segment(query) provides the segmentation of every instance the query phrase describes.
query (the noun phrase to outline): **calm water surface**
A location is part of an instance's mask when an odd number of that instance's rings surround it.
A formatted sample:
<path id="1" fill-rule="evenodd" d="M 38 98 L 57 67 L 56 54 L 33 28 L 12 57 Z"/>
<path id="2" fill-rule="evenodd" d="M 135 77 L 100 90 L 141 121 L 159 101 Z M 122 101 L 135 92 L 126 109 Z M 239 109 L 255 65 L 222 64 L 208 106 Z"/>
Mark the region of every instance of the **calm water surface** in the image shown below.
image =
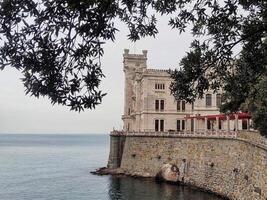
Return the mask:
<path id="1" fill-rule="evenodd" d="M 167 184 L 159 184 L 147 179 L 136 179 L 128 177 L 95 176 L 88 173 L 99 167 L 105 166 L 107 162 L 109 146 L 109 139 L 108 135 L 14 135 L 0 134 L 0 200 L 176 200 L 221 200 L 218 197 L 191 189 L 187 187 Z"/>

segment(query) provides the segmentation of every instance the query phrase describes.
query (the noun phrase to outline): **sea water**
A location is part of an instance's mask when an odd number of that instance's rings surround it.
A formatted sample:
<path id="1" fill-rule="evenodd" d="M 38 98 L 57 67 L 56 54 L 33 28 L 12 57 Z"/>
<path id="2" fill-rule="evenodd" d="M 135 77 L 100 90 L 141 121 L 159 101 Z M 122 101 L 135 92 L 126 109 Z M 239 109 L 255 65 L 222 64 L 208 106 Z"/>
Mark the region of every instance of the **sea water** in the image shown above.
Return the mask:
<path id="1" fill-rule="evenodd" d="M 164 183 L 160 184 L 151 179 L 139 179 L 128 177 L 98 176 L 89 173 L 99 167 L 106 166 L 109 150 L 109 138 L 108 134 L 90 135 L 85 135 L 75 134 L 71 135 L 53 134 L 0 134 L 0 200 L 176 200 L 221 200 L 216 196 L 183 186 L 173 185 Z"/>

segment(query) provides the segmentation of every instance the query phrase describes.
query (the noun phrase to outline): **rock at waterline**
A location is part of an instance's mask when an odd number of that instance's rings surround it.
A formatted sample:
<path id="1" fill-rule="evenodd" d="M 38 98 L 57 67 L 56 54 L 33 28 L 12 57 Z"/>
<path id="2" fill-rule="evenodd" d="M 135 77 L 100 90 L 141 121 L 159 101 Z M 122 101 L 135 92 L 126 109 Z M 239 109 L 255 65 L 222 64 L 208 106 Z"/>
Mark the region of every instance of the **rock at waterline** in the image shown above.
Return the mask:
<path id="1" fill-rule="evenodd" d="M 113 169 L 104 167 L 97 169 L 94 171 L 90 172 L 91 174 L 98 175 L 120 175 L 124 174 L 124 171 L 122 169 L 118 168 Z"/>
<path id="2" fill-rule="evenodd" d="M 172 164 L 164 164 L 161 168 L 159 172 L 158 172 L 156 176 L 156 180 L 161 181 L 174 182 L 178 182 L 180 173 L 179 174 L 179 169 L 176 165 Z"/>

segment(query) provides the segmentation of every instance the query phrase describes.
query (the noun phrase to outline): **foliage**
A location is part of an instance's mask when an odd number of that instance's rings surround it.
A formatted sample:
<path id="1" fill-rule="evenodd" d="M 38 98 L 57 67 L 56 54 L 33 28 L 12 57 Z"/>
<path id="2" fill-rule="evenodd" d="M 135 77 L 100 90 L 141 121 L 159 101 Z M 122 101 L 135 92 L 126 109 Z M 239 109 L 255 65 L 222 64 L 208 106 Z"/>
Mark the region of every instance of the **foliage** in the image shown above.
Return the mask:
<path id="1" fill-rule="evenodd" d="M 205 36 L 205 40 L 196 40 L 192 43 L 191 50 L 181 61 L 181 68 L 174 71 L 171 75 L 174 80 L 171 86 L 171 90 L 176 99 L 184 99 L 191 103 L 197 98 L 203 98 L 204 91 L 217 92 L 220 88 L 224 92 L 223 96 L 225 101 L 221 108 L 222 112 L 233 112 L 242 110 L 242 104 L 255 98 L 259 97 L 259 87 L 266 88 L 262 86 L 267 82 L 261 83 L 263 75 L 266 75 L 267 57 L 267 45 L 266 41 L 267 25 L 267 5 L 266 1 L 251 0 L 247 1 L 232 1 L 228 0 L 223 2 L 205 0 L 196 2 L 190 11 L 185 10 L 180 13 L 179 17 L 171 21 L 171 25 L 183 31 L 186 24 L 191 24 L 192 28 L 192 33 L 196 36 Z M 246 110 L 251 112 L 254 120 L 255 127 L 260 129 L 262 134 L 266 134 L 266 126 L 267 122 L 266 115 L 266 102 L 258 102 L 265 98 L 258 98 L 257 102 L 253 106 Z"/>
<path id="2" fill-rule="evenodd" d="M 237 111 L 246 100 L 251 97 L 251 93 L 259 83 L 266 72 L 267 58 L 266 53 L 267 21 L 266 0 L 241 0 L 237 1 L 229 0 L 222 1 L 212 0 L 121 0 L 114 1 L 108 0 L 59 0 L 55 1 L 43 0 L 1 0 L 0 5 L 0 68 L 4 69 L 7 65 L 21 70 L 24 76 L 22 80 L 26 88 L 26 92 L 37 97 L 46 96 L 50 98 L 52 102 L 69 106 L 75 110 L 91 109 L 101 102 L 104 95 L 99 89 L 100 81 L 104 76 L 101 70 L 100 58 L 103 54 L 102 44 L 107 40 L 114 40 L 117 29 L 114 22 L 118 19 L 125 23 L 129 29 L 129 39 L 135 41 L 146 36 L 154 36 L 158 33 L 155 14 L 170 15 L 169 26 L 182 32 L 190 28 L 196 39 L 192 42 L 191 51 L 181 60 L 181 68 L 174 71 L 171 75 L 174 80 L 170 88 L 176 99 L 184 99 L 191 103 L 197 98 L 202 98 L 205 91 L 210 90 L 215 92 L 220 88 L 224 89 L 226 102 L 222 108 L 223 111 Z"/>
<path id="3" fill-rule="evenodd" d="M 147 35 L 154 35 L 158 32 L 155 27 L 155 17 L 146 17 L 146 2 L 118 1 L 103 0 L 99 1 L 95 0 L 59 0 L 55 1 L 41 0 L 2 0 L 0 3 L 0 69 L 10 66 L 21 71 L 24 76 L 22 80 L 26 89 L 26 93 L 36 97 L 43 96 L 49 97 L 52 103 L 56 103 L 69 106 L 74 110 L 80 111 L 84 109 L 91 109 L 100 103 L 105 94 L 99 90 L 99 85 L 101 80 L 104 76 L 101 69 L 100 58 L 103 54 L 102 44 L 107 40 L 114 40 L 117 29 L 114 24 L 115 17 L 118 17 L 127 24 L 131 32 L 128 38 L 135 40 Z M 142 5 L 142 9 L 138 7 Z"/>
<path id="4" fill-rule="evenodd" d="M 261 133 L 267 137 L 267 74 L 265 74 L 265 75 L 261 77 L 259 82 L 253 88 L 249 93 L 249 97 L 246 100 L 240 107 L 244 110 L 252 113 L 253 120 L 255 128 L 257 128 Z"/>
<path id="5" fill-rule="evenodd" d="M 266 44 L 262 40 L 266 35 L 267 28 L 263 18 L 267 16 L 266 9 L 267 4 L 262 1 L 226 1 L 221 5 L 216 1 L 209 1 L 205 0 L 195 4 L 191 11 L 184 11 L 188 15 L 182 15 L 174 21 L 171 21 L 174 27 L 178 27 L 182 32 L 186 23 L 192 23 L 192 31 L 194 35 L 199 36 L 205 35 L 208 38 L 202 42 L 196 40 L 192 43 L 191 50 L 181 61 L 182 70 L 175 70 L 172 75 L 175 80 L 171 87 L 173 93 L 177 99 L 183 98 L 190 102 L 198 98 L 202 98 L 205 90 L 211 90 L 216 91 L 221 87 L 227 91 L 238 89 L 242 90 L 241 95 L 247 92 L 245 85 L 252 83 L 255 84 L 259 76 L 266 71 L 266 66 L 267 62 L 266 55 Z M 238 110 L 241 102 L 238 103 L 229 109 L 233 111 Z M 240 75 L 246 83 L 244 86 L 240 78 Z M 244 102 L 246 95 L 239 100 Z M 241 50 L 234 51 L 235 46 Z M 183 82 L 183 86 L 178 82 Z M 183 87 L 183 91 L 179 89 Z"/>

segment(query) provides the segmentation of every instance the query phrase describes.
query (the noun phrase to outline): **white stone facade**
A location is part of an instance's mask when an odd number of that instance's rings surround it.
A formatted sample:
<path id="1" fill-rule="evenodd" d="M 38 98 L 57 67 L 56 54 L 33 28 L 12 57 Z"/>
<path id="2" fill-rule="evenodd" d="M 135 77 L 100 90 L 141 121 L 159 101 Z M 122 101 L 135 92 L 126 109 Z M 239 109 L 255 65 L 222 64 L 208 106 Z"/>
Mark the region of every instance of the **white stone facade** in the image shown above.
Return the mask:
<path id="1" fill-rule="evenodd" d="M 212 92 L 205 93 L 204 98 L 196 100 L 193 105 L 191 104 L 180 102 L 180 109 L 177 102 L 170 93 L 169 87 L 172 81 L 168 72 L 168 70 L 151 69 L 147 68 L 147 51 L 143 49 L 143 54 L 130 54 L 128 49 L 125 49 L 123 56 L 123 69 L 125 74 L 124 107 L 124 113 L 122 117 L 124 124 L 124 131 L 140 131 L 144 132 L 157 131 L 176 131 L 189 130 L 193 131 L 194 127 L 199 129 L 203 129 L 205 122 L 194 123 L 193 120 L 184 120 L 185 116 L 198 114 L 203 115 L 208 115 L 219 114 L 219 110 L 216 104 L 220 104 L 218 96 Z M 207 95 L 211 97 L 211 105 L 207 105 Z M 221 124 L 223 130 L 226 124 Z"/>

